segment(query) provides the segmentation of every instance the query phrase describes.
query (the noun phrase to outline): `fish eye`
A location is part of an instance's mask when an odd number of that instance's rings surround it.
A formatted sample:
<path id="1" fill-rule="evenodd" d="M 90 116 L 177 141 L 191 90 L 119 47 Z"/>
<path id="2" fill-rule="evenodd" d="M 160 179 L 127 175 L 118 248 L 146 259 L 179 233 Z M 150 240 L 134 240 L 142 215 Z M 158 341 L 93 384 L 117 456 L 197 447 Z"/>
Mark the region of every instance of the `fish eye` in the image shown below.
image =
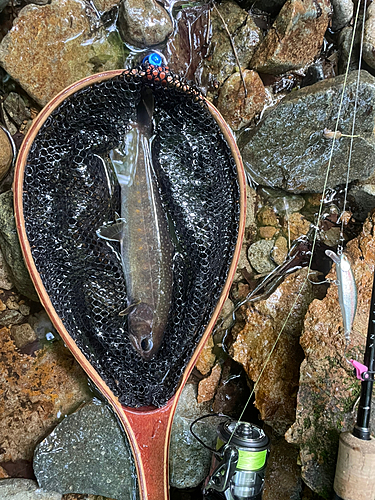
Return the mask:
<path id="1" fill-rule="evenodd" d="M 153 343 L 150 339 L 144 338 L 143 340 L 142 338 L 141 344 L 140 344 L 143 351 L 147 352 L 152 349 L 153 345 Z"/>

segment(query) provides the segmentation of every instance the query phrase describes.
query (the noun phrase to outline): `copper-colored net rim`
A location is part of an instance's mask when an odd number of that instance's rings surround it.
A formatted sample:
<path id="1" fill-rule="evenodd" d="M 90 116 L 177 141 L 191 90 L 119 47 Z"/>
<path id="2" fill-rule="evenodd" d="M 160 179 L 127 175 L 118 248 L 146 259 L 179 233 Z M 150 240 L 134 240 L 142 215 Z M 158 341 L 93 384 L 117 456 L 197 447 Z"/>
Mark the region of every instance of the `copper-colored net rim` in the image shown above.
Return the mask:
<path id="1" fill-rule="evenodd" d="M 160 409 L 145 407 L 137 409 L 123 408 L 116 397 L 82 353 L 75 342 L 69 334 L 55 310 L 46 291 L 32 257 L 30 245 L 27 237 L 23 212 L 23 185 L 24 173 L 28 154 L 35 137 L 50 114 L 70 95 L 87 86 L 121 75 L 125 71 L 121 69 L 92 75 L 76 82 L 57 94 L 42 110 L 32 124 L 21 146 L 16 164 L 13 189 L 16 226 L 25 262 L 38 295 L 42 304 L 65 343 L 83 369 L 94 382 L 118 414 L 124 426 L 134 450 L 136 449 L 137 439 L 129 422 L 129 417 L 139 414 L 150 415 L 160 413 Z M 228 295 L 236 270 L 241 249 L 245 226 L 246 206 L 246 182 L 241 157 L 234 138 L 230 129 L 219 112 L 210 102 L 206 100 L 207 107 L 219 126 L 229 146 L 236 164 L 240 193 L 240 211 L 238 235 L 233 257 L 225 284 L 212 316 L 198 345 L 185 369 L 178 388 L 171 400 L 165 405 L 170 415 L 168 422 L 167 436 L 169 436 L 173 415 L 180 393 L 198 358 L 216 322 L 221 309 Z M 140 474 L 140 464 L 137 460 L 137 469 Z M 168 448 L 164 453 L 168 456 Z M 145 494 L 142 498 L 150 498 Z M 169 446 L 167 440 L 165 446 Z"/>

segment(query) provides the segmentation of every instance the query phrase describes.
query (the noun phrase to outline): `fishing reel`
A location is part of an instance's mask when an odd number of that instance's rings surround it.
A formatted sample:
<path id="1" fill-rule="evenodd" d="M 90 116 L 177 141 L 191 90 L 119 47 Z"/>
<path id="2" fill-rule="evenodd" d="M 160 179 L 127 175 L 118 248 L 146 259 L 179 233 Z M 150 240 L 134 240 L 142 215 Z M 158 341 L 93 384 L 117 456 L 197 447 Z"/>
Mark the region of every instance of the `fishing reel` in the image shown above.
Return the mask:
<path id="1" fill-rule="evenodd" d="M 204 495 L 211 499 L 240 500 L 260 500 L 263 489 L 266 464 L 269 452 L 269 439 L 261 428 L 250 423 L 228 419 L 218 425 L 217 432 L 218 436 L 216 448 L 213 452 L 211 471 L 205 482 Z"/>

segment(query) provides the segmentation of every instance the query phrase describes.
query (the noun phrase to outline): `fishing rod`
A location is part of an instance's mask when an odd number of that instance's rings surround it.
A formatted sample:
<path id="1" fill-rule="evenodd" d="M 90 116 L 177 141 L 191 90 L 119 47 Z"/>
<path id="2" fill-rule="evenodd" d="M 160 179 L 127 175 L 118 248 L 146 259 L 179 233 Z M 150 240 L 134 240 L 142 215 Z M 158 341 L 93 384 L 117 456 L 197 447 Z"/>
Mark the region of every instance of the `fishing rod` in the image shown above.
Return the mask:
<path id="1" fill-rule="evenodd" d="M 374 275 L 367 338 L 363 364 L 351 360 L 356 372 L 356 376 L 361 380 L 361 391 L 356 423 L 352 432 L 345 432 L 340 435 L 338 456 L 334 484 L 334 495 L 333 500 L 375 500 L 375 439 L 371 437 L 370 428 L 371 403 L 374 380 L 375 370 L 375 277 Z"/>

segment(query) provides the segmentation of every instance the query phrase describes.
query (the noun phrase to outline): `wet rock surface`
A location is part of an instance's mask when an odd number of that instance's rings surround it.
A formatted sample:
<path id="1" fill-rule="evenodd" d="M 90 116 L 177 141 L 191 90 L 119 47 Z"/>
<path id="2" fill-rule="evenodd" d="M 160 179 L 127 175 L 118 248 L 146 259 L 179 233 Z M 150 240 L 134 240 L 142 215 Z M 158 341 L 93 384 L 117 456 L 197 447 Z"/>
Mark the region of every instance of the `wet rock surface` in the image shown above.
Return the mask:
<path id="1" fill-rule="evenodd" d="M 363 48 L 363 55 L 364 59 L 369 66 L 373 68 L 375 67 L 375 37 L 374 33 L 375 25 L 375 4 L 370 4 L 367 9 L 366 14 L 365 32 Z"/>
<path id="2" fill-rule="evenodd" d="M 288 0 L 282 8 L 275 22 L 258 48 L 251 61 L 251 68 L 257 71 L 265 73 L 278 74 L 294 69 L 300 68 L 313 60 L 320 50 L 331 13 L 331 3 L 327 0 Z M 303 43 L 308 37 L 309 43 Z"/>
<path id="3" fill-rule="evenodd" d="M 262 239 L 256 242 L 251 245 L 248 250 L 248 258 L 252 266 L 258 273 L 262 274 L 271 272 L 276 266 L 272 261 L 270 257 L 271 252 L 274 246 L 274 242 L 272 241 Z"/>
<path id="4" fill-rule="evenodd" d="M 75 492 L 101 495 L 119 500 L 128 500 L 133 497 L 133 492 L 136 488 L 135 466 L 127 440 L 115 417 L 105 405 L 96 399 L 62 421 L 47 438 L 38 445 L 35 452 L 33 466 L 39 485 L 45 488 L 63 493 Z"/>
<path id="5" fill-rule="evenodd" d="M 44 105 L 55 95 L 70 84 L 84 77 L 97 72 L 122 67 L 124 58 L 124 52 L 118 37 L 113 32 L 111 36 L 107 32 L 94 27 L 96 19 L 91 18 L 87 15 L 85 2 L 78 0 L 52 0 L 51 4 L 39 6 L 31 4 L 22 9 L 14 24 L 12 29 L 2 40 L 0 46 L 0 64 L 22 87 L 39 104 Z M 25 45 L 28 49 L 28 58 L 23 58 Z"/>
<path id="6" fill-rule="evenodd" d="M 244 132 L 240 139 L 240 148 L 245 166 L 250 176 L 261 182 L 266 179 L 269 184 L 297 193 L 306 192 L 321 192 L 332 147 L 332 138 L 324 136 L 324 129 L 335 130 L 335 121 L 343 84 L 343 75 L 333 79 L 320 82 L 292 93 L 283 100 L 267 117 L 255 132 Z M 358 99 L 358 108 L 355 134 L 360 136 L 354 140 L 349 181 L 366 179 L 373 173 L 374 167 L 373 160 L 375 141 L 373 130 L 375 118 L 372 103 L 375 91 L 375 78 L 362 70 Z M 347 157 L 350 145 L 347 136 L 335 140 L 329 180 L 333 186 L 345 183 L 347 167 Z M 342 112 L 338 130 L 343 134 L 351 134 L 351 124 L 354 102 L 346 97 L 343 102 Z M 357 74 L 353 72 L 349 74 L 345 95 L 349 96 L 355 89 Z"/>
<path id="7" fill-rule="evenodd" d="M 27 479 L 19 479 L 11 478 L 9 479 L 0 480 L 0 498 L 3 500 L 62 500 L 62 495 L 58 493 L 41 489 L 35 481 Z"/>
<path id="8" fill-rule="evenodd" d="M 7 135 L 0 127 L 0 180 L 2 180 L 6 175 L 10 167 L 12 161 L 13 155 L 11 145 Z"/>
<path id="9" fill-rule="evenodd" d="M 190 431 L 190 425 L 196 419 L 210 412 L 210 407 L 209 403 L 197 404 L 197 387 L 193 384 L 187 384 L 183 390 L 177 406 L 176 412 L 172 427 L 169 464 L 170 468 L 170 482 L 171 486 L 181 489 L 186 488 L 193 488 L 201 483 L 208 473 L 211 461 L 211 452 L 202 446 L 192 435 Z M 209 446 L 215 446 L 216 440 L 216 427 L 211 421 L 215 419 L 209 419 L 211 423 L 203 422 L 199 423 L 193 428 L 199 438 Z"/>
<path id="10" fill-rule="evenodd" d="M 334 31 L 342 29 L 346 25 L 350 22 L 353 16 L 354 6 L 352 0 L 330 0 L 333 8 L 332 23 L 332 28 Z"/>
<path id="11" fill-rule="evenodd" d="M 249 64 L 256 47 L 262 38 L 262 31 L 255 23 L 250 15 L 233 1 L 226 1 L 209 10 L 205 7 L 199 7 L 183 10 L 177 18 L 179 28 L 167 43 L 166 52 L 171 69 L 189 79 L 195 80 L 202 89 L 215 94 L 220 85 L 233 73 L 237 63 L 225 25 L 233 38 L 241 68 L 246 68 Z"/>
<path id="12" fill-rule="evenodd" d="M 173 30 L 173 23 L 167 11 L 160 4 L 153 0 L 126 0 L 121 3 L 119 12 L 118 25 L 121 36 L 123 40 L 132 46 L 139 48 L 146 48 L 163 43 Z"/>
<path id="13" fill-rule="evenodd" d="M 243 74 L 247 95 L 245 97 L 245 91 L 242 79 L 240 73 L 236 73 L 230 76 L 224 83 L 220 91 L 217 106 L 224 118 L 233 130 L 238 130 L 250 123 L 254 116 L 262 111 L 265 101 L 266 96 L 264 86 L 258 74 L 255 71 L 245 70 Z"/>
<path id="14" fill-rule="evenodd" d="M 282 332 L 271 358 L 255 390 L 255 405 L 260 411 L 261 418 L 276 431 L 280 434 L 284 433 L 294 421 L 295 417 L 296 399 L 299 382 L 299 366 L 303 359 L 303 353 L 298 341 L 302 330 L 304 316 L 310 303 L 321 290 L 318 285 L 313 285 L 306 278 L 308 269 L 303 269 L 291 275 L 286 277 L 284 281 L 268 299 L 243 306 L 241 313 L 245 322 L 245 326 L 233 334 L 235 340 L 231 348 L 230 353 L 234 360 L 242 364 L 247 374 L 251 380 L 255 381 L 260 374 L 263 367 L 278 336 Z"/>
<path id="15" fill-rule="evenodd" d="M 61 341 L 53 343 L 47 348 L 36 350 L 31 354 L 22 353 L 17 347 L 12 335 L 17 337 L 17 333 L 4 327 L 0 329 L 0 351 L 2 352 L 0 378 L 0 389 L 2 396 L 0 402 L 1 425 L 0 430 L 0 463 L 7 470 L 14 470 L 15 465 L 30 462 L 36 443 L 46 436 L 59 421 L 60 417 L 72 411 L 84 400 L 90 397 L 86 377 L 69 352 L 63 345 Z"/>
<path id="16" fill-rule="evenodd" d="M 16 226 L 13 207 L 13 193 L 9 191 L 0 195 L 0 246 L 5 260 L 11 273 L 11 279 L 18 291 L 32 300 L 39 301 L 38 297 L 28 272 L 24 263 L 22 254 L 17 234 Z"/>
<path id="17" fill-rule="evenodd" d="M 340 432 L 352 429 L 356 417 L 355 403 L 359 395 L 360 383 L 353 375 L 353 370 L 345 358 L 362 359 L 366 339 L 375 257 L 375 248 L 374 229 L 375 217 L 373 213 L 363 226 L 363 230 L 358 238 L 348 243 L 346 253 L 351 261 L 358 289 L 358 305 L 350 342 L 346 356 L 342 321 L 338 302 L 337 285 L 331 284 L 324 299 L 312 301 L 305 319 L 301 343 L 306 359 L 302 362 L 297 403 L 296 421 L 286 434 L 287 440 L 300 446 L 300 457 L 302 465 L 302 477 L 309 487 L 324 498 L 331 499 L 339 436 Z M 328 278 L 335 279 L 335 274 L 332 270 Z"/>
<path id="18" fill-rule="evenodd" d="M 302 483 L 300 473 L 300 468 L 297 463 L 298 459 L 298 448 L 286 443 L 283 438 L 271 439 L 271 451 L 267 462 L 267 466 L 265 478 L 265 483 L 262 500 L 301 500 Z"/>

